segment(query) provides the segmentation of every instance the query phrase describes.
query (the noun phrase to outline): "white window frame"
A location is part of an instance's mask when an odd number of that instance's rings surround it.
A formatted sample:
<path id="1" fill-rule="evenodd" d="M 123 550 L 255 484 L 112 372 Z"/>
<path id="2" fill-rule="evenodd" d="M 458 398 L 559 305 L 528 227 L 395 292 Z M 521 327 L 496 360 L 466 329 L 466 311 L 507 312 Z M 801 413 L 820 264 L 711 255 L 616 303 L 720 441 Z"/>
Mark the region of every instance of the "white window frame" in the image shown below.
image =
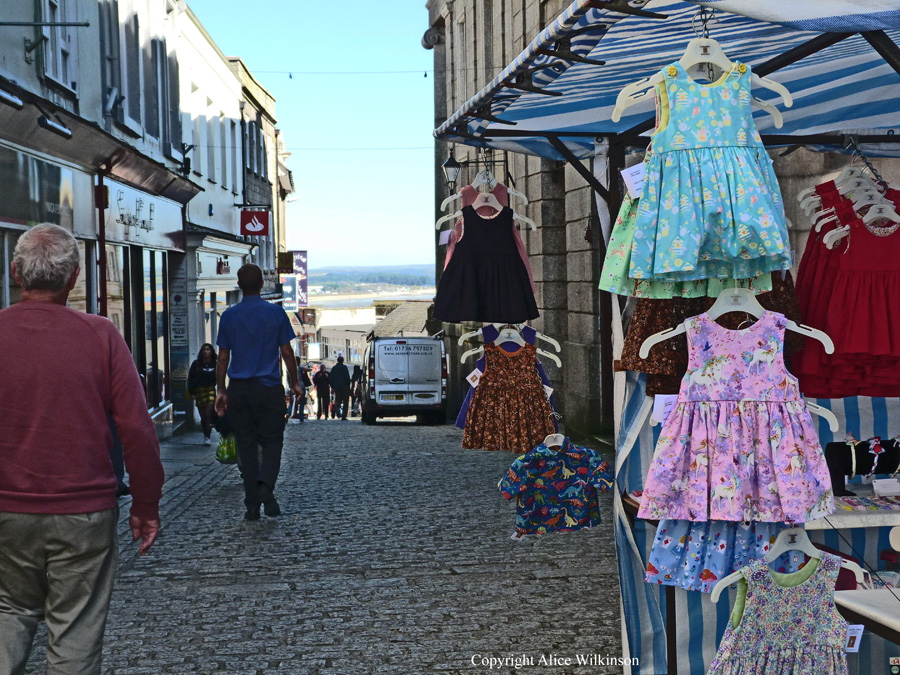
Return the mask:
<path id="1" fill-rule="evenodd" d="M 218 122 L 218 116 L 211 115 L 207 118 L 206 131 L 206 151 L 207 160 L 206 175 L 208 180 L 213 183 L 217 183 L 217 163 L 216 146 L 218 135 L 216 132 L 216 126 Z"/>
<path id="2" fill-rule="evenodd" d="M 228 164 L 229 156 L 227 120 L 224 112 L 220 112 L 218 120 L 219 130 L 218 136 L 220 145 L 219 150 L 221 154 L 220 159 L 221 181 L 221 186 L 224 190 L 228 188 L 229 168 Z"/>
<path id="3" fill-rule="evenodd" d="M 43 53 L 43 72 L 45 77 L 72 94 L 78 95 L 78 48 L 76 27 L 45 26 L 42 29 L 42 34 L 45 38 Z M 75 0 L 42 0 L 42 11 L 45 22 L 77 22 L 77 4 Z M 67 74 L 62 74 L 64 56 Z"/>

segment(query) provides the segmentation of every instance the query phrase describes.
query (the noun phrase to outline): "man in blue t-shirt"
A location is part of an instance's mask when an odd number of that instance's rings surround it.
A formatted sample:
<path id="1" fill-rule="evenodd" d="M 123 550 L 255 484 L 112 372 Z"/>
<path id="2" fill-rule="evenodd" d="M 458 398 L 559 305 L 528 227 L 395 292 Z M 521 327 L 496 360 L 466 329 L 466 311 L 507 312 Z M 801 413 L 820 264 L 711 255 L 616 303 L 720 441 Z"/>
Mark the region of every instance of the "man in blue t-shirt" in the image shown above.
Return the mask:
<path id="1" fill-rule="evenodd" d="M 280 306 L 266 302 L 259 296 L 264 282 L 261 269 L 256 264 L 245 264 L 238 271 L 238 284 L 243 294 L 242 301 L 224 312 L 220 320 L 217 341 L 218 346 L 216 411 L 220 416 L 227 408 L 231 411 L 245 492 L 246 520 L 259 520 L 261 503 L 267 516 L 279 516 L 281 511 L 273 493 L 281 464 L 286 407 L 279 365 L 279 353 L 285 364 L 293 395 L 300 396 L 302 392 L 295 357 L 290 343 L 295 337 L 290 321 Z M 229 378 L 227 392 L 225 385 L 226 371 Z"/>

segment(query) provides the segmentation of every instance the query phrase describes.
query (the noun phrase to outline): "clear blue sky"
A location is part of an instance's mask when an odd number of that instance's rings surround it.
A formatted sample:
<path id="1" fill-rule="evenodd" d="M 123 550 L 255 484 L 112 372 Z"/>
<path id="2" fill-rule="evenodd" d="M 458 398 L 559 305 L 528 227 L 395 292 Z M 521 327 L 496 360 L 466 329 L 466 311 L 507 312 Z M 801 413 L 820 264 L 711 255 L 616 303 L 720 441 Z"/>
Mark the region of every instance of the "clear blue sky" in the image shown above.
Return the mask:
<path id="1" fill-rule="evenodd" d="M 310 266 L 410 264 L 433 262 L 433 52 L 421 48 L 420 40 L 429 23 L 424 0 L 399 0 L 330 2 L 309 0 L 188 0 L 188 4 L 225 55 L 241 57 L 259 82 L 276 98 L 276 115 L 288 149 L 293 153 L 288 162 L 297 190 L 288 206 L 288 249 L 308 249 Z M 418 71 L 398 74 L 301 74 L 321 72 Z"/>

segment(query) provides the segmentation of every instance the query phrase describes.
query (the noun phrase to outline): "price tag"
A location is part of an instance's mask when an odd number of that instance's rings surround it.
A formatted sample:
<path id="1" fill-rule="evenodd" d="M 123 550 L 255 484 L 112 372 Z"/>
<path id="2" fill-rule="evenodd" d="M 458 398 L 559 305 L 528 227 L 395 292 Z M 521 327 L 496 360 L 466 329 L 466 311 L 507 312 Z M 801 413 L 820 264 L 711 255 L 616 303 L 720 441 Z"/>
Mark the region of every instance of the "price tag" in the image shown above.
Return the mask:
<path id="1" fill-rule="evenodd" d="M 554 390 L 554 389 L 546 385 L 543 386 L 543 387 L 545 394 L 549 400 Z"/>
<path id="2" fill-rule="evenodd" d="M 630 197 L 633 199 L 639 198 L 641 194 L 646 174 L 646 165 L 642 162 L 621 171 L 622 176 Z"/>
<path id="3" fill-rule="evenodd" d="M 452 230 L 442 230 L 439 236 L 439 245 L 446 245 L 449 243 Z"/>
<path id="4" fill-rule="evenodd" d="M 664 423 L 668 416 L 674 408 L 677 402 L 677 395 L 655 395 L 652 415 L 652 419 L 660 423 Z"/>
<path id="5" fill-rule="evenodd" d="M 860 642 L 864 631 L 864 625 L 849 625 L 847 629 L 847 636 L 845 646 L 845 651 L 849 653 L 854 653 L 859 651 Z"/>
<path id="6" fill-rule="evenodd" d="M 886 479 L 874 479 L 872 482 L 873 488 L 875 495 L 880 497 L 885 496 L 900 496 L 900 480 L 893 478 Z"/>
<path id="7" fill-rule="evenodd" d="M 480 369 L 476 368 L 466 378 L 469 382 L 472 388 L 476 388 L 481 377 L 483 373 Z"/>

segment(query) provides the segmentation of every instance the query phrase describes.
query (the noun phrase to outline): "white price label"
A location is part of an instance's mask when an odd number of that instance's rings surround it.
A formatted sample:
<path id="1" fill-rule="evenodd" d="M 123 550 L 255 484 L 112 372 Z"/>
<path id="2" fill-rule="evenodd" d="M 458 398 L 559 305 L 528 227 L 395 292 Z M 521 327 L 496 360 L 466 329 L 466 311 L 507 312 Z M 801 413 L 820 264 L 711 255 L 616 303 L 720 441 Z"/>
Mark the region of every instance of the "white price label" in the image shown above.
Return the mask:
<path id="1" fill-rule="evenodd" d="M 630 197 L 633 199 L 639 198 L 641 194 L 646 174 L 646 165 L 642 162 L 621 171 L 622 176 Z"/>
<path id="2" fill-rule="evenodd" d="M 439 238 L 439 245 L 446 245 L 449 243 L 452 230 L 445 230 L 440 233 Z"/>
<path id="3" fill-rule="evenodd" d="M 864 630 L 864 625 L 849 625 L 847 629 L 847 636 L 845 646 L 845 652 L 858 652 L 859 650 L 860 643 Z"/>
<path id="4" fill-rule="evenodd" d="M 668 416 L 674 408 L 677 402 L 678 395 L 655 395 L 652 415 L 652 419 L 660 423 L 664 423 Z"/>
<path id="5" fill-rule="evenodd" d="M 472 388 L 476 388 L 481 377 L 483 373 L 480 369 L 476 368 L 466 378 L 469 382 Z"/>
<path id="6" fill-rule="evenodd" d="M 546 395 L 549 400 L 551 396 L 554 390 L 554 389 L 546 385 L 543 386 L 543 387 L 545 394 Z"/>

